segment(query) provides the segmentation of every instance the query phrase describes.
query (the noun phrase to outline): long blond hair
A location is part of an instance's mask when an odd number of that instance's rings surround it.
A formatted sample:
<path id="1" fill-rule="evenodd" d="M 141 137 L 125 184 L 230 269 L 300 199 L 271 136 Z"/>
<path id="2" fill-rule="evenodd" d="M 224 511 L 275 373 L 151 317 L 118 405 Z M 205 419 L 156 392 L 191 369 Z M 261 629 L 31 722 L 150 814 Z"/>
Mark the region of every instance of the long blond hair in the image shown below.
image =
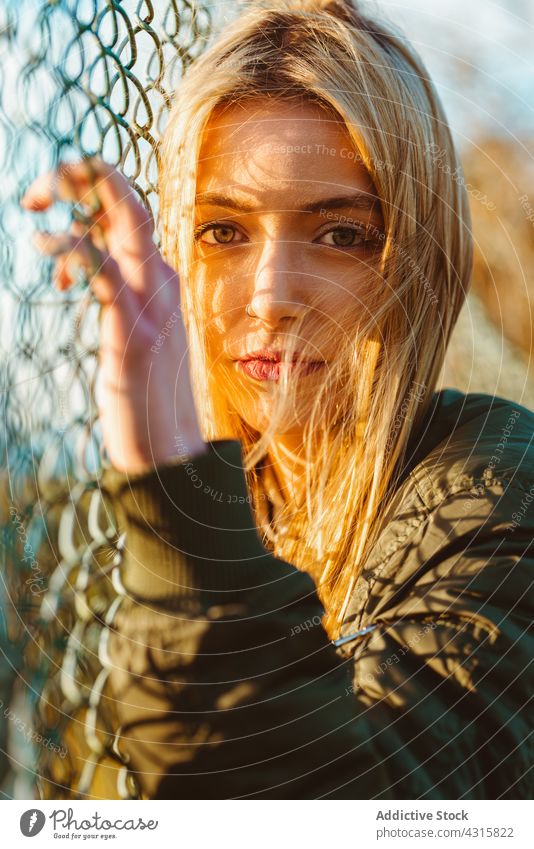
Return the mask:
<path id="1" fill-rule="evenodd" d="M 452 331 L 468 287 L 472 263 L 472 242 L 468 201 L 462 182 L 450 176 L 461 169 L 443 108 L 422 61 L 397 28 L 368 16 L 348 0 L 255 0 L 236 22 L 229 24 L 187 70 L 180 82 L 160 149 L 159 184 L 162 249 L 167 261 L 179 271 L 182 283 L 182 306 L 189 334 L 191 367 L 197 407 L 205 439 L 236 437 L 242 442 L 247 478 L 257 516 L 266 500 L 260 459 L 265 456 L 273 430 L 259 435 L 231 411 L 230 395 L 214 382 L 205 347 L 205 320 L 198 291 L 187 283 L 193 276 L 194 202 L 198 159 L 204 130 L 214 108 L 261 96 L 289 100 L 300 94 L 343 119 L 361 163 L 366 167 L 380 199 L 385 226 L 380 249 L 381 288 L 363 307 L 367 317 L 341 345 L 339 368 L 319 392 L 304 435 L 306 450 L 306 507 L 294 519 L 298 532 L 263 536 L 266 547 L 313 575 L 326 613 L 324 624 L 331 636 L 337 635 L 355 584 L 381 528 L 391 494 L 405 458 L 407 440 L 428 409 Z M 342 377 L 346 392 L 335 395 L 336 427 L 325 424 L 324 409 L 334 384 Z"/>

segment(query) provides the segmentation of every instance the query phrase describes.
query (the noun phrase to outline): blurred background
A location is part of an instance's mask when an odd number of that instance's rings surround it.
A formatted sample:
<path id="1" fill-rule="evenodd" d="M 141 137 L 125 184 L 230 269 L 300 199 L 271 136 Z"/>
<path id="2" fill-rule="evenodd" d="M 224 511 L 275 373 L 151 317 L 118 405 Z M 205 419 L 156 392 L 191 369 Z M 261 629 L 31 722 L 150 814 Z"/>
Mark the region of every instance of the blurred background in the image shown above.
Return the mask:
<path id="1" fill-rule="evenodd" d="M 51 214 L 32 217 L 20 211 L 18 200 L 34 177 L 60 160 L 94 152 L 122 167 L 157 217 L 155 145 L 163 129 L 172 92 L 184 69 L 222 24 L 239 14 L 243 3 L 221 0 L 214 3 L 156 0 L 3 0 L 0 12 L 0 356 L 2 382 L 0 536 L 3 566 L 0 572 L 0 798 L 30 798 L 34 793 L 35 765 L 45 746 L 50 757 L 62 762 L 60 718 L 43 713 L 40 740 L 33 727 L 33 717 L 46 681 L 46 705 L 60 704 L 63 717 L 88 703 L 99 665 L 79 652 L 81 644 L 96 645 L 99 619 L 109 607 L 111 559 L 97 560 L 97 547 L 113 539 L 114 528 L 102 519 L 92 486 L 101 466 L 98 426 L 93 401 L 96 354 L 96 312 L 82 284 L 63 294 L 50 288 L 50 265 L 30 246 L 33 230 L 67 227 L 70 211 L 59 207 Z M 437 86 L 459 147 L 472 211 L 476 251 L 472 288 L 454 333 L 441 384 L 506 396 L 534 408 L 533 332 L 534 192 L 534 4 L 529 0 L 382 0 L 365 4 L 401 27 L 421 54 Z M 90 521 L 80 530 L 76 508 L 90 494 Z"/>
<path id="2" fill-rule="evenodd" d="M 385 13 L 388 18 L 401 26 L 422 56 L 439 90 L 461 154 L 466 187 L 470 197 L 476 251 L 471 293 L 457 324 L 442 382 L 469 391 L 482 391 L 504 395 L 530 407 L 534 406 L 533 362 L 534 224 L 534 6 L 531 0 L 460 0 L 382 2 L 371 4 Z"/>

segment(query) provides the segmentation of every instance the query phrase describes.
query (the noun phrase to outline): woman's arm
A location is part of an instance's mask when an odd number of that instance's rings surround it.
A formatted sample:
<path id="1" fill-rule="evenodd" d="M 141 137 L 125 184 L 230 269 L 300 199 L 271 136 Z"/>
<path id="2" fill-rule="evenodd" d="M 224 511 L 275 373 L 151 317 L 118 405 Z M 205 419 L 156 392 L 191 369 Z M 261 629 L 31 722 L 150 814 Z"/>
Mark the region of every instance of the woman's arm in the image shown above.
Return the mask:
<path id="1" fill-rule="evenodd" d="M 114 494 L 128 532 L 122 578 L 130 597 L 121 607 L 108 643 L 114 707 L 122 727 L 121 751 L 127 752 L 144 793 L 150 798 L 303 797 L 335 792 L 346 781 L 351 782 L 341 796 L 367 795 L 369 787 L 385 787 L 388 779 L 372 746 L 367 745 L 368 728 L 364 715 L 355 729 L 350 684 L 350 663 L 341 662 L 319 623 L 322 612 L 310 577 L 267 553 L 259 541 L 249 506 L 239 441 L 220 441 L 209 444 L 209 453 L 185 463 L 170 464 L 143 475 L 127 477 L 110 471 L 103 486 Z"/>
<path id="2" fill-rule="evenodd" d="M 104 446 L 114 467 L 128 473 L 145 470 L 185 453 L 202 453 L 204 446 L 195 408 L 189 370 L 189 347 L 181 310 L 181 282 L 175 270 L 165 263 L 154 242 L 152 218 L 122 174 L 103 160 L 94 157 L 71 163 L 61 163 L 56 169 L 37 178 L 28 189 L 21 201 L 24 208 L 35 213 L 50 209 L 57 200 L 75 202 L 84 209 L 85 225 L 78 214 L 67 233 L 36 233 L 36 247 L 55 260 L 54 279 L 57 289 L 69 289 L 76 278 L 75 269 L 83 267 L 92 293 L 100 305 L 98 390 L 96 394 Z M 163 346 L 156 344 L 170 321 L 172 326 Z M 181 436 L 180 451 L 176 444 L 176 434 Z"/>
<path id="3" fill-rule="evenodd" d="M 509 594 L 533 576 L 534 560 L 524 557 L 520 575 L 513 557 L 494 561 L 486 539 L 474 540 L 467 551 L 448 558 L 446 550 L 411 592 L 425 588 L 426 604 L 387 609 L 377 618 L 378 628 L 352 646 L 344 660 L 319 624 L 322 612 L 311 577 L 267 553 L 260 543 L 249 508 L 239 441 L 210 442 L 207 453 L 186 463 L 171 463 L 138 476 L 107 472 L 103 485 L 113 497 L 128 538 L 121 574 L 128 595 L 118 612 L 108 644 L 111 691 L 122 734 L 120 749 L 127 754 L 145 796 L 152 798 L 493 798 L 511 792 L 514 799 L 526 792 L 528 762 L 526 710 L 532 687 L 525 661 L 534 648 L 521 623 L 528 600 L 519 598 L 517 610 L 508 610 Z M 464 611 L 483 609 L 485 614 L 477 619 Z M 432 588 L 445 588 L 435 604 Z M 475 723 L 482 712 L 483 726 Z"/>

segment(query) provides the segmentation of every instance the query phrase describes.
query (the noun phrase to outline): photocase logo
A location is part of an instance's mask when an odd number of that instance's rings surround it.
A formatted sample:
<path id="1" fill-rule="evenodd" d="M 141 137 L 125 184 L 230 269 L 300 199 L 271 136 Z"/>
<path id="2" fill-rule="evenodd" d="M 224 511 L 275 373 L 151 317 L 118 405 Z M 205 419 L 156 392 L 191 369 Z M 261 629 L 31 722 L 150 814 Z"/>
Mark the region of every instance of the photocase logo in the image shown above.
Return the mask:
<path id="1" fill-rule="evenodd" d="M 20 828 L 23 835 L 28 837 L 32 837 L 38 834 L 43 829 L 46 819 L 44 813 L 37 809 L 30 809 L 22 814 L 20 821 Z"/>

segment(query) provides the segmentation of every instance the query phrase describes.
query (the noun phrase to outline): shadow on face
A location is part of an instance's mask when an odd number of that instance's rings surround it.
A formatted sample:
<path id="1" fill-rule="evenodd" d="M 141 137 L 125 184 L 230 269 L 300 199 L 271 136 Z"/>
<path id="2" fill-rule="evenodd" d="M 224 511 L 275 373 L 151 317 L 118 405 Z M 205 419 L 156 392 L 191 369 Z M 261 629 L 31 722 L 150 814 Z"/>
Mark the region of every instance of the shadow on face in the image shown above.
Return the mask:
<path id="1" fill-rule="evenodd" d="M 242 358 L 260 349 L 286 351 L 323 366 L 314 368 L 287 366 L 287 374 L 297 378 L 290 427 L 301 428 L 316 384 L 343 346 L 350 346 L 354 328 L 368 311 L 368 292 L 377 285 L 376 261 L 383 242 L 383 217 L 375 189 L 342 119 L 311 102 L 273 101 L 259 98 L 215 110 L 204 132 L 198 165 L 195 216 L 195 286 L 201 286 L 209 361 L 234 408 L 254 429 L 263 430 L 281 380 L 275 368 L 243 368 Z"/>

